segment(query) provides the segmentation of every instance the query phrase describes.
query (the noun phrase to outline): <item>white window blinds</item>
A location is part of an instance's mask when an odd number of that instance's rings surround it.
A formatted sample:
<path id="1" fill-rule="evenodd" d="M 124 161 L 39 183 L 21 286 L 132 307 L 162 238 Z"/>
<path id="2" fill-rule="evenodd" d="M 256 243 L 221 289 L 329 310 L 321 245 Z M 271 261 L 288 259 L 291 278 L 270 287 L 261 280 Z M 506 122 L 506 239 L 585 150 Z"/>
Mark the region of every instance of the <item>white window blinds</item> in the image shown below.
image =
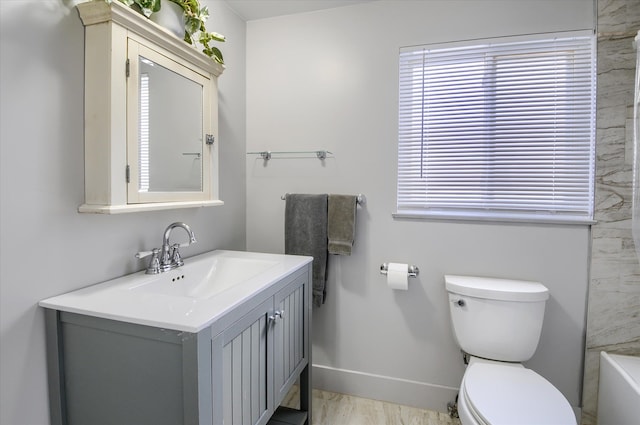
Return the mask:
<path id="1" fill-rule="evenodd" d="M 397 200 L 398 214 L 470 218 L 578 221 L 592 221 L 595 118 L 595 45 L 593 35 L 564 35 L 549 39 L 520 41 L 516 40 L 479 43 L 471 46 L 436 48 L 423 46 L 402 49 L 400 55 L 398 181 Z"/>
<path id="2" fill-rule="evenodd" d="M 139 149 L 138 158 L 139 180 L 139 192 L 149 192 L 150 160 L 149 162 L 150 146 L 150 90 L 149 85 L 150 79 L 148 73 L 140 73 L 139 116 Z"/>

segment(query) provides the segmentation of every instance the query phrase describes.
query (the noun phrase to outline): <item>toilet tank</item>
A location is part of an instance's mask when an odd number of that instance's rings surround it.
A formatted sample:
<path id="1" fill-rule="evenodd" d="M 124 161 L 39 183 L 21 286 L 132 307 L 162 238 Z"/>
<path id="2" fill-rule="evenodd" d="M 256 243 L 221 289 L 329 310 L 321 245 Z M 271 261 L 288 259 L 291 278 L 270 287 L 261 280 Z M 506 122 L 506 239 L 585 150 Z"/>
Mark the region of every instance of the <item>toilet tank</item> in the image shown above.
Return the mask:
<path id="1" fill-rule="evenodd" d="M 474 356 L 500 361 L 521 362 L 529 360 L 533 355 L 538 345 L 542 327 L 546 300 L 550 297 L 548 289 L 539 282 L 468 276 L 446 275 L 445 280 L 454 335 L 458 344 L 464 352 Z"/>

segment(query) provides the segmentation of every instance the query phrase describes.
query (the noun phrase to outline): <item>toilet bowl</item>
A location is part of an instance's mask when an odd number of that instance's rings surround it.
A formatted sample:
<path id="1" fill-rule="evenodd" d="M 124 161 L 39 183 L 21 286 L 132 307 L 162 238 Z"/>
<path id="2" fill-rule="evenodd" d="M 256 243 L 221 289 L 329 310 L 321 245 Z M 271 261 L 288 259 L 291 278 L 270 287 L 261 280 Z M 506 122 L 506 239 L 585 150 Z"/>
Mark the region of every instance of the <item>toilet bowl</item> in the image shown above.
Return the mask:
<path id="1" fill-rule="evenodd" d="M 560 425 L 577 424 L 574 412 L 566 399 L 554 386 L 541 376 L 517 363 L 496 362 L 472 357 L 462 380 L 458 401 L 458 414 L 463 425 Z"/>
<path id="2" fill-rule="evenodd" d="M 458 397 L 458 412 L 462 425 L 575 425 L 577 421 L 572 408 L 562 393 L 543 377 L 532 370 L 526 368 L 520 363 L 530 359 L 536 350 L 540 337 L 548 291 L 541 283 L 535 282 L 467 276 L 446 275 L 445 282 L 449 296 L 451 317 L 455 339 L 469 360 L 462 380 Z"/>

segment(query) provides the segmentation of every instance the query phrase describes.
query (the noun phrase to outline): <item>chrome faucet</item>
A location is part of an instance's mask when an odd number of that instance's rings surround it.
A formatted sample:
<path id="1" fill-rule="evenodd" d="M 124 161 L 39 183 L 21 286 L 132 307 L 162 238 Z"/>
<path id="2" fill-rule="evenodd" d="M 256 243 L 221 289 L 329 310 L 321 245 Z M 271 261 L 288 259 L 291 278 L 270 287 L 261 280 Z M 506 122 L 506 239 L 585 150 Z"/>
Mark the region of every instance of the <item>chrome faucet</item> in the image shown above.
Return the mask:
<path id="1" fill-rule="evenodd" d="M 180 222 L 176 222 L 169 225 L 165 231 L 161 251 L 160 268 L 162 272 L 170 270 L 183 265 L 184 263 L 179 252 L 179 248 L 188 246 L 196 241 L 195 235 L 187 224 Z M 183 228 L 189 236 L 189 241 L 181 244 L 176 243 L 170 245 L 169 238 L 172 230 L 177 227 Z"/>
<path id="2" fill-rule="evenodd" d="M 197 242 L 194 233 L 187 224 L 180 222 L 176 222 L 169 225 L 164 232 L 162 245 L 161 249 L 155 248 L 150 251 L 137 252 L 136 258 L 143 258 L 152 255 L 146 270 L 146 274 L 156 274 L 168 271 L 181 266 L 184 264 L 179 251 L 179 248 L 188 246 L 193 243 Z M 189 237 L 188 241 L 180 244 L 178 243 L 171 244 L 169 240 L 171 232 L 176 227 L 183 228 L 187 233 Z"/>

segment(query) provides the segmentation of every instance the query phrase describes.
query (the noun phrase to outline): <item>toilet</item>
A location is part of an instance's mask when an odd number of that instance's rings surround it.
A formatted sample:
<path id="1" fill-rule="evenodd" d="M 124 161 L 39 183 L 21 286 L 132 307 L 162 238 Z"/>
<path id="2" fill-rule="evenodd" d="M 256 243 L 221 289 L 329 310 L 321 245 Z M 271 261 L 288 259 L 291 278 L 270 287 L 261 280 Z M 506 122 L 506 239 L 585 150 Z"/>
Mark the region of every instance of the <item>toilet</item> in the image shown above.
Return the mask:
<path id="1" fill-rule="evenodd" d="M 468 276 L 446 275 L 445 282 L 449 303 L 454 336 L 468 362 L 460 387 L 458 398 L 458 412 L 462 425 L 576 425 L 576 418 L 572 408 L 562 393 L 543 377 L 520 364 L 532 357 L 537 348 L 542 328 L 546 300 L 550 297 L 548 289 L 538 282 Z"/>

